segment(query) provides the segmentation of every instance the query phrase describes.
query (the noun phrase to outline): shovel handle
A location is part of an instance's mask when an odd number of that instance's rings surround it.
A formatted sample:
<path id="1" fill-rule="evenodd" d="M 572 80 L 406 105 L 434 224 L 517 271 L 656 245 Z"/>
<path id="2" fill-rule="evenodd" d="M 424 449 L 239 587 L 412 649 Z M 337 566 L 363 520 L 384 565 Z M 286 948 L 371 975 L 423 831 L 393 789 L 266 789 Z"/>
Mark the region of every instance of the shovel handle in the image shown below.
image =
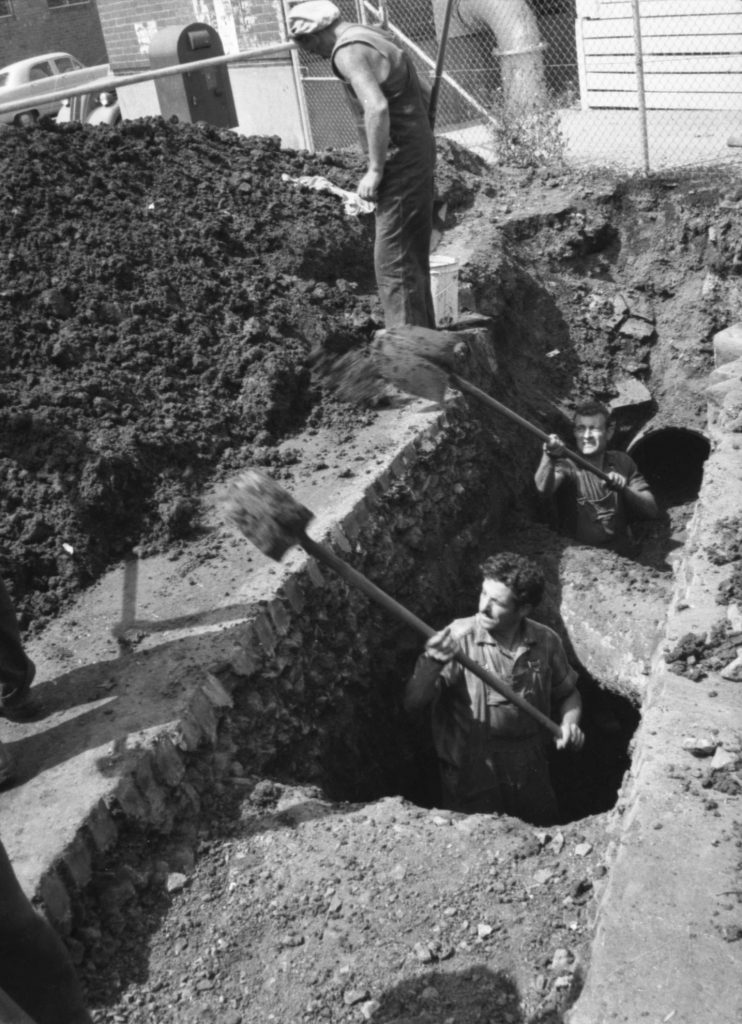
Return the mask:
<path id="1" fill-rule="evenodd" d="M 303 533 L 298 537 L 298 542 L 304 550 L 319 562 L 329 567 L 348 583 L 361 591 L 386 610 L 428 638 L 432 637 L 437 632 L 413 613 L 328 549 Z M 456 650 L 454 658 L 486 684 L 534 718 L 557 738 L 561 738 L 561 728 L 546 715 L 513 690 L 504 682 L 483 668 L 462 651 Z"/>
<path id="2" fill-rule="evenodd" d="M 451 373 L 450 380 L 455 387 L 474 396 L 528 430 L 543 441 L 548 442 L 550 435 L 467 380 Z M 595 466 L 579 454 L 569 449 L 565 449 L 564 455 L 574 462 L 606 482 L 611 483 L 610 475 Z"/>

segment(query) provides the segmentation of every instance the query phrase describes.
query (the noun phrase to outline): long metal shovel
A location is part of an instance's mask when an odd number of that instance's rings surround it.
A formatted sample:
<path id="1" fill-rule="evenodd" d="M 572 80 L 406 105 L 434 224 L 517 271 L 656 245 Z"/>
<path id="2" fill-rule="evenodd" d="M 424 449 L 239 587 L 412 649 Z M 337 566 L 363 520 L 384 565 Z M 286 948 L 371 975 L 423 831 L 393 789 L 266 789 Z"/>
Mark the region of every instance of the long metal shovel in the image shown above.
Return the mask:
<path id="1" fill-rule="evenodd" d="M 461 338 L 453 332 L 438 331 L 416 326 L 399 326 L 379 332 L 373 346 L 372 356 L 374 367 L 381 377 L 417 396 L 440 404 L 448 384 L 468 394 L 522 426 L 544 442 L 549 440 L 549 434 L 453 371 L 456 362 L 456 350 L 461 344 Z M 577 452 L 565 448 L 564 456 L 609 484 L 611 477 Z"/>

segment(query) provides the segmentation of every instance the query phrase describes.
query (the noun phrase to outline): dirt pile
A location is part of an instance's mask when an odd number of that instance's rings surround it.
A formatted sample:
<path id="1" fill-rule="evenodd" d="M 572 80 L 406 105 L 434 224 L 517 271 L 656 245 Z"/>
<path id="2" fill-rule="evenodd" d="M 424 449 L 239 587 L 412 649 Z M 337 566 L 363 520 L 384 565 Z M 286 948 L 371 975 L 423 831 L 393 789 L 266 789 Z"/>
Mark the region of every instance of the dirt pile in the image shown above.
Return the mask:
<path id="1" fill-rule="evenodd" d="M 211 821 L 159 848 L 145 842 L 130 842 L 113 873 L 102 877 L 101 897 L 108 911 L 102 930 L 90 919 L 87 930 L 99 937 L 92 961 L 84 969 L 97 1024 L 211 1021 L 256 1024 L 266 1021 L 389 1022 L 497 1021 L 555 1024 L 580 991 L 587 965 L 594 901 L 607 874 L 605 833 L 598 819 L 538 831 L 518 821 L 424 810 L 393 797 L 368 805 L 330 803 L 317 789 L 238 776 L 219 794 L 210 796 Z M 122 993 L 121 976 L 130 981 Z"/>
<path id="2" fill-rule="evenodd" d="M 495 318 L 511 375 L 530 359 L 532 380 L 569 400 L 590 396 L 611 402 L 628 389 L 635 396 L 646 388 L 644 404 L 636 399 L 619 426 L 633 432 L 659 410 L 672 423 L 704 428 L 706 403 L 701 391 L 712 366 L 712 335 L 742 317 L 740 281 L 742 242 L 738 216 L 742 198 L 736 173 L 721 167 L 666 176 L 621 180 L 598 174 L 527 181 L 504 177 L 479 223 L 475 247 L 464 273 L 476 309 Z"/>
<path id="3" fill-rule="evenodd" d="M 367 341 L 382 321 L 372 277 L 372 220 L 346 217 L 336 196 L 300 188 L 285 179 L 318 174 L 353 189 L 359 173 L 358 157 L 336 152 L 317 157 L 280 149 L 278 138 L 244 138 L 206 126 L 147 119 L 112 129 L 48 125 L 3 134 L 0 227 L 3 237 L 0 341 L 5 361 L 0 387 L 2 576 L 15 596 L 25 625 L 39 626 L 75 588 L 95 577 L 106 565 L 138 544 L 142 550 L 176 544 L 198 527 L 198 495 L 207 479 L 248 462 L 276 465 L 275 441 L 330 414 L 354 418 L 350 409 L 340 411 L 311 378 L 306 357 L 312 347 L 344 350 Z M 447 145 L 440 152 L 440 189 L 455 206 L 470 201 L 476 186 L 471 157 Z"/>

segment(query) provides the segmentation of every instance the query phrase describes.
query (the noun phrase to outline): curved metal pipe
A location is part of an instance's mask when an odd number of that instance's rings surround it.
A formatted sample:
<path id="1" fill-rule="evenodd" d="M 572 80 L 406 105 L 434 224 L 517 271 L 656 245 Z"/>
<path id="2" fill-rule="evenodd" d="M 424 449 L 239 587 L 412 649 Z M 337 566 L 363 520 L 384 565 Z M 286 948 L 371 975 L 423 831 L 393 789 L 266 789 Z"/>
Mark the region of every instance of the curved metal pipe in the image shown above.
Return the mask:
<path id="1" fill-rule="evenodd" d="M 474 28 L 485 25 L 491 29 L 497 41 L 498 48 L 494 54 L 500 58 L 503 93 L 505 108 L 511 114 L 525 113 L 545 107 L 547 100 L 547 94 L 543 60 L 544 43 L 542 42 L 537 19 L 527 0 L 508 0 L 507 4 L 499 0 L 459 0 L 457 13 L 463 23 Z"/>

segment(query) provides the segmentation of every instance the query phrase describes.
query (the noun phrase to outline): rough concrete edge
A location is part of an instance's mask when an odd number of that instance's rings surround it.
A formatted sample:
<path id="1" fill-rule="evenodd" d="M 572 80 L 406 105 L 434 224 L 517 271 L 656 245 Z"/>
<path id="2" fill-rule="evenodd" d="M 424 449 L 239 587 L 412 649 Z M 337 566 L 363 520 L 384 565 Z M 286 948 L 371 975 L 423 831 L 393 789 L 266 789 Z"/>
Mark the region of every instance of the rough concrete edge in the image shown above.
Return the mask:
<path id="1" fill-rule="evenodd" d="M 727 462 L 730 448 L 742 448 L 742 323 L 724 331 L 714 339 L 716 368 L 710 376 L 706 392 L 708 403 L 708 432 L 712 445 L 709 461 Z M 678 620 L 687 605 L 687 598 L 692 587 L 719 574 L 707 556 L 694 542 L 707 516 L 716 514 L 700 499 L 689 527 L 689 539 L 682 557 L 676 567 L 676 578 L 663 632 L 652 659 L 652 671 L 644 693 L 644 707 L 651 705 L 661 691 L 668 673 L 663 654 L 666 644 L 685 630 Z M 623 786 L 619 804 L 623 813 L 614 817 L 610 827 L 616 836 L 609 846 L 608 862 L 616 858 L 640 808 L 641 772 L 644 736 L 641 728 L 635 739 L 634 760 Z M 594 1024 L 600 981 L 591 980 L 589 966 L 583 991 L 564 1017 L 568 1024 Z M 608 901 L 621 898 L 621 894 L 614 894 L 610 882 L 610 867 L 608 877 L 593 908 L 591 922 L 594 938 L 598 934 Z M 650 976 L 644 975 L 643 984 L 650 984 Z M 611 997 L 606 989 L 603 994 L 606 1000 Z M 735 433 L 741 439 L 735 442 Z"/>
<path id="2" fill-rule="evenodd" d="M 233 705 L 232 696 L 219 677 L 230 672 L 243 683 L 259 671 L 275 650 L 277 636 L 289 631 L 292 615 L 300 614 L 305 603 L 300 579 L 307 576 L 316 587 L 324 585 L 324 577 L 314 559 L 308 557 L 298 568 L 277 583 L 274 597 L 267 602 L 250 605 L 244 622 L 251 641 L 236 645 L 229 659 L 222 659 L 201 670 L 204 674 L 176 722 L 164 726 L 136 749 L 140 754 L 108 795 L 96 802 L 79 826 L 74 836 L 39 879 L 32 899 L 63 938 L 71 937 L 75 905 L 93 878 L 94 857 L 112 853 L 126 824 L 167 832 L 162 826 L 169 818 L 168 806 L 179 795 L 198 809 L 199 797 L 186 780 L 186 755 L 215 748 L 220 720 Z M 390 462 L 369 481 L 351 510 L 327 528 L 324 543 L 340 557 L 349 553 L 369 516 L 389 488 L 417 462 L 421 451 L 444 430 L 445 414 L 441 413 L 395 453 Z"/>

